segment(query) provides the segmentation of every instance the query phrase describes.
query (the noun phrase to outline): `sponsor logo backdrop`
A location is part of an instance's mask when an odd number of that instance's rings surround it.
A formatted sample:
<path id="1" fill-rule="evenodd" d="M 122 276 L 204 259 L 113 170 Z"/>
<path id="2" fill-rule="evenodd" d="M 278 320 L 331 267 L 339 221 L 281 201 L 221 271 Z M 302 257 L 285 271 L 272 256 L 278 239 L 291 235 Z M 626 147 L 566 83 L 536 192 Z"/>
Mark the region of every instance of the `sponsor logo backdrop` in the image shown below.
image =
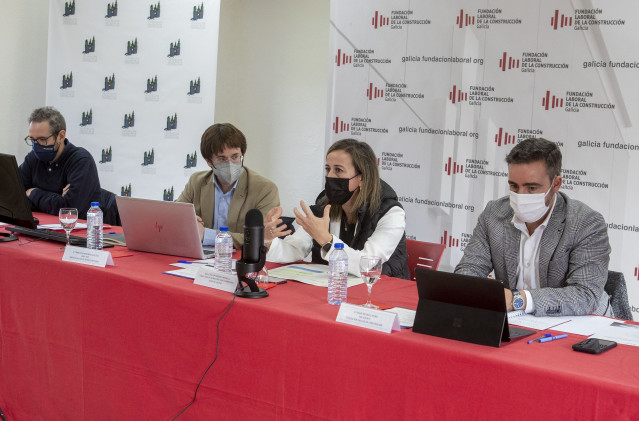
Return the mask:
<path id="1" fill-rule="evenodd" d="M 49 39 L 47 70 L 47 103 L 56 107 L 63 113 L 67 122 L 67 136 L 70 141 L 89 150 L 96 160 L 102 186 L 119 195 L 161 200 L 175 200 L 174 190 L 180 193 L 189 177 L 194 171 L 207 169 L 199 150 L 201 134 L 213 121 L 214 110 L 219 14 L 219 0 L 193 1 L 173 0 L 138 2 L 63 0 L 50 0 Z"/>
<path id="2" fill-rule="evenodd" d="M 582 2 L 570 0 L 517 2 L 498 0 L 489 2 L 463 1 L 353 0 L 346 2 L 333 0 L 331 6 L 329 108 L 326 122 L 327 144 L 349 136 L 368 142 L 378 154 L 381 176 L 395 188 L 407 212 L 407 236 L 414 239 L 447 244 L 441 269 L 451 271 L 463 254 L 478 217 L 488 201 L 508 194 L 507 169 L 504 158 L 515 143 L 531 136 L 544 137 L 557 143 L 564 154 L 563 191 L 602 213 L 607 222 L 613 251 L 609 269 L 624 272 L 635 318 L 639 318 L 639 205 L 637 181 L 639 173 L 639 131 L 636 126 L 639 113 L 639 36 L 639 4 L 631 0 Z"/>

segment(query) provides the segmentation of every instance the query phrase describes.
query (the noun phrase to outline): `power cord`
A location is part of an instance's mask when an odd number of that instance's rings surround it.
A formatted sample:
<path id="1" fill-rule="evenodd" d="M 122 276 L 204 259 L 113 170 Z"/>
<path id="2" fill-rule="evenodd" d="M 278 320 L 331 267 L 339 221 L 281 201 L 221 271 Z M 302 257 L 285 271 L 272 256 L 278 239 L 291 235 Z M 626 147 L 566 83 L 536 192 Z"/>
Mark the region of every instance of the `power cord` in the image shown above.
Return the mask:
<path id="1" fill-rule="evenodd" d="M 213 365 L 216 361 L 218 357 L 219 346 L 220 334 L 220 326 L 221 322 L 226 315 L 229 311 L 233 304 L 235 300 L 236 296 L 234 294 L 233 298 L 224 312 L 218 321 L 216 331 L 217 335 L 215 353 L 214 359 L 206 369 L 203 374 L 199 382 L 196 387 L 192 400 L 184 407 L 182 411 L 175 416 L 171 421 L 176 420 L 180 416 L 194 403 L 200 386 L 204 378 Z"/>

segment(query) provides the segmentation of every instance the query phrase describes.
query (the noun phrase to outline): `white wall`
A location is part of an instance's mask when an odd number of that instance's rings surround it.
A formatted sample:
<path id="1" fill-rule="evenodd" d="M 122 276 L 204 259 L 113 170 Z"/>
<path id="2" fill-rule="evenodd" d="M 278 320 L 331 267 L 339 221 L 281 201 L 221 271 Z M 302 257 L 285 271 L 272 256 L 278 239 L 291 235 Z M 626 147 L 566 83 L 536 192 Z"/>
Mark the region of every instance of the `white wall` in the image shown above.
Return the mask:
<path id="1" fill-rule="evenodd" d="M 329 0 L 222 0 L 215 117 L 211 114 L 211 122 L 231 122 L 244 132 L 248 141 L 246 165 L 274 181 L 279 187 L 281 201 L 287 215 L 292 215 L 292 208 L 302 199 L 312 202 L 323 186 L 324 151 L 327 93 Z M 5 4 L 0 19 L 0 39 L 10 40 L 5 47 L 10 49 L 0 69 L 2 100 L 0 104 L 0 125 L 5 133 L 0 139 L 0 152 L 15 154 L 19 163 L 29 149 L 22 140 L 27 132 L 27 119 L 32 109 L 44 105 L 49 0 L 22 0 Z"/>
<path id="2" fill-rule="evenodd" d="M 278 186 L 285 215 L 293 215 L 292 209 L 301 199 L 312 202 L 323 187 L 325 127 L 327 102 L 327 75 L 329 51 L 329 0 L 222 0 L 218 60 L 215 122 L 231 122 L 245 133 L 248 144 L 246 165 L 274 181 Z"/>
<path id="3" fill-rule="evenodd" d="M 4 40 L 3 45 L 4 52 L 0 72 L 0 90 L 2 97 L 0 101 L 0 125 L 2 132 L 0 139 L 0 152 L 16 155 L 19 164 L 30 148 L 23 141 L 28 131 L 27 117 L 34 108 L 44 105 L 47 51 L 48 16 L 49 4 L 48 0 L 22 0 L 3 2 L 0 17 L 0 39 Z"/>

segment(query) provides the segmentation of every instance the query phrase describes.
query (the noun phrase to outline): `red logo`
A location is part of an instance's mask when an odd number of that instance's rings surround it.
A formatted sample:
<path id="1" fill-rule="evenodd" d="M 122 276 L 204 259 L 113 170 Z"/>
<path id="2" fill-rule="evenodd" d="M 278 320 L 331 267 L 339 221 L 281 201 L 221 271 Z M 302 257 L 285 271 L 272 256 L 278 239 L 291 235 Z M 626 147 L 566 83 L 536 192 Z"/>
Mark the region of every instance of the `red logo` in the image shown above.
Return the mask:
<path id="1" fill-rule="evenodd" d="M 163 225 L 158 224 L 157 220 L 155 223 L 155 227 L 154 228 L 159 232 L 161 232 L 163 228 Z"/>
<path id="2" fill-rule="evenodd" d="M 375 88 L 371 82 L 366 92 L 366 95 L 370 101 L 371 100 L 377 98 L 383 97 L 383 89 L 380 89 L 376 87 Z"/>
<path id="3" fill-rule="evenodd" d="M 463 165 L 460 165 L 455 162 L 452 162 L 452 158 L 450 157 L 449 157 L 447 162 L 445 165 L 444 172 L 448 174 L 449 175 L 453 174 L 462 173 L 463 171 Z"/>
<path id="4" fill-rule="evenodd" d="M 509 135 L 508 132 L 503 132 L 503 128 L 499 128 L 499 132 L 495 135 L 495 141 L 498 147 L 499 146 L 506 145 L 515 143 L 515 135 Z"/>
<path id="5" fill-rule="evenodd" d="M 499 59 L 499 68 L 500 68 L 505 72 L 507 68 L 508 70 L 518 68 L 520 67 L 520 60 L 518 59 L 516 60 L 511 57 L 508 57 L 506 52 L 503 52 L 503 57 Z"/>
<path id="6" fill-rule="evenodd" d="M 459 239 L 453 238 L 452 236 L 448 236 L 448 235 L 447 231 L 444 231 L 444 235 L 440 237 L 440 243 L 443 244 L 447 247 L 459 247 Z"/>
<path id="7" fill-rule="evenodd" d="M 552 29 L 557 31 L 558 27 L 562 28 L 572 26 L 573 17 L 568 17 L 563 14 L 562 13 L 559 17 L 559 11 L 557 10 L 556 9 L 553 17 L 551 17 L 551 21 L 550 21 Z"/>
<path id="8" fill-rule="evenodd" d="M 453 89 L 449 93 L 449 101 L 450 99 L 454 105 L 457 102 L 463 101 L 467 101 L 467 98 L 468 94 L 461 91 L 462 90 L 457 90 L 457 89 L 456 85 L 453 85 Z"/>
<path id="9" fill-rule="evenodd" d="M 377 11 L 375 11 L 375 15 L 372 19 L 372 27 L 373 25 L 376 30 L 379 26 L 380 27 L 389 25 L 390 18 L 389 17 L 385 17 L 382 15 Z"/>
<path id="10" fill-rule="evenodd" d="M 333 124 L 333 129 L 336 134 L 340 133 L 341 132 L 350 130 L 350 124 L 345 123 L 344 121 L 339 121 L 339 117 L 335 117 L 335 120 Z"/>
<path id="11" fill-rule="evenodd" d="M 460 9 L 460 14 L 457 16 L 456 21 L 456 25 L 460 28 L 462 28 L 469 25 L 474 25 L 475 23 L 475 16 L 470 15 L 468 14 L 464 14 L 464 13 L 463 9 Z"/>
<path id="12" fill-rule="evenodd" d="M 346 55 L 348 54 L 342 52 L 341 49 L 338 49 L 337 56 L 336 54 L 335 61 L 337 66 L 348 64 L 352 63 L 352 55 Z"/>
<path id="13" fill-rule="evenodd" d="M 550 96 L 550 91 L 546 91 L 546 93 L 545 97 L 543 97 L 542 101 L 542 105 L 546 111 L 550 109 L 548 108 L 552 108 L 563 107 L 563 99 L 558 98 L 554 95 Z"/>

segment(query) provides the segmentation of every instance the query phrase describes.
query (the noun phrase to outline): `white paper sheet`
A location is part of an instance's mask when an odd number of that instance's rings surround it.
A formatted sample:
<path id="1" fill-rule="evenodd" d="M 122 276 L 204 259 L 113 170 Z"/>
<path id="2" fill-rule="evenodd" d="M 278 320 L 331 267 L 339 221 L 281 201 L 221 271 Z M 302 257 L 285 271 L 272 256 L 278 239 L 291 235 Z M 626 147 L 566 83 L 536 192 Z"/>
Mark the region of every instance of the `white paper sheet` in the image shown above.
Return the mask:
<path id="1" fill-rule="evenodd" d="M 635 346 L 639 346 L 639 326 L 619 322 L 613 323 L 599 330 L 590 337 L 601 339 L 614 341 L 620 344 Z"/>
<path id="2" fill-rule="evenodd" d="M 312 285 L 323 287 L 328 287 L 328 265 L 316 264 L 293 264 L 269 270 L 269 276 L 274 276 L 278 278 L 293 280 Z M 348 288 L 363 283 L 362 278 L 349 274 L 347 280 Z"/>
<path id="3" fill-rule="evenodd" d="M 384 311 L 396 313 L 398 315 L 399 319 L 400 326 L 403 328 L 412 328 L 414 324 L 415 314 L 416 316 L 416 311 L 400 307 L 395 307 L 393 308 L 384 310 Z"/>

